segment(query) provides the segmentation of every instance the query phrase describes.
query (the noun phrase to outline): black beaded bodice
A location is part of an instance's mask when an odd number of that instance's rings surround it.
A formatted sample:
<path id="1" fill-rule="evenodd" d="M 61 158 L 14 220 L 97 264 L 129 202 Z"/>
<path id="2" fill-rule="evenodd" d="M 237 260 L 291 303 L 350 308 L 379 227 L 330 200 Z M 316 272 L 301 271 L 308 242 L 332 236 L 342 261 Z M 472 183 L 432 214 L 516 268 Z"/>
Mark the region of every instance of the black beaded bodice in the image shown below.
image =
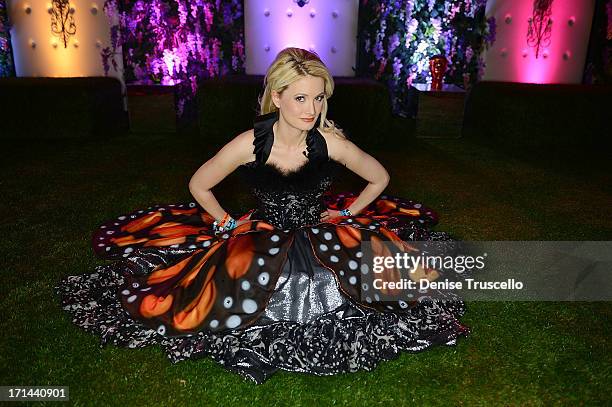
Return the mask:
<path id="1" fill-rule="evenodd" d="M 307 136 L 308 161 L 302 166 L 296 170 L 286 174 L 274 165 L 267 162 L 274 140 L 272 126 L 278 119 L 278 113 L 274 112 L 257 117 L 254 124 L 254 153 L 256 157 L 255 161 L 243 165 L 239 168 L 257 201 L 257 210 L 251 215 L 251 219 L 263 220 L 285 230 L 298 228 L 306 225 L 320 223 L 320 213 L 325 209 L 322 196 L 331 186 L 336 165 L 328 156 L 327 146 L 324 138 L 317 129 L 319 120 Z"/>

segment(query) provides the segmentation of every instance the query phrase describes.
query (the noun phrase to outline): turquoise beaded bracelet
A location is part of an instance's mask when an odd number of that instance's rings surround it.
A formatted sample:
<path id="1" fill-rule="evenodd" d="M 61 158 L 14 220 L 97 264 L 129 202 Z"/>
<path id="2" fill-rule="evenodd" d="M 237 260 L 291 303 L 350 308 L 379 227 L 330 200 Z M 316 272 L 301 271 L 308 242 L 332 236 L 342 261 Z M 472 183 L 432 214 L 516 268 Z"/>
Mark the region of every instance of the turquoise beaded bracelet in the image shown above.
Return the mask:
<path id="1" fill-rule="evenodd" d="M 342 209 L 339 213 L 340 216 L 352 216 L 352 215 L 351 211 L 347 208 L 346 209 Z"/>
<path id="2" fill-rule="evenodd" d="M 213 224 L 213 229 L 215 233 L 220 233 L 232 230 L 236 227 L 236 220 L 230 217 L 229 219 L 224 226 L 218 226 L 218 221 L 214 221 Z"/>

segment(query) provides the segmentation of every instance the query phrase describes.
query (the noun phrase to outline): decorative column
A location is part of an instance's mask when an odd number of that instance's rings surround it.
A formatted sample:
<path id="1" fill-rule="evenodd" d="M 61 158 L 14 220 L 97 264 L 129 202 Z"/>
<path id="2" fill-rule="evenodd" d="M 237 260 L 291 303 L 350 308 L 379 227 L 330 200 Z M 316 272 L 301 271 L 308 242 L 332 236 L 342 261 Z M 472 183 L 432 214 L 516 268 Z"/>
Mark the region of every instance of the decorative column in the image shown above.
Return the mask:
<path id="1" fill-rule="evenodd" d="M 485 55 L 486 70 L 482 80 L 533 83 L 581 83 L 582 79 L 593 17 L 595 0 L 488 0 L 486 8 L 486 16 L 495 18 L 497 27 L 496 40 L 492 47 L 487 50 Z"/>
<path id="2" fill-rule="evenodd" d="M 68 0 L 7 0 L 7 9 L 11 26 L 11 42 L 13 50 L 16 75 L 28 77 L 72 77 L 95 76 L 113 76 L 123 81 L 123 68 L 120 48 L 115 58 L 116 64 L 106 71 L 103 62 L 105 50 L 112 49 L 110 42 L 110 25 L 104 10 L 104 1 Z"/>

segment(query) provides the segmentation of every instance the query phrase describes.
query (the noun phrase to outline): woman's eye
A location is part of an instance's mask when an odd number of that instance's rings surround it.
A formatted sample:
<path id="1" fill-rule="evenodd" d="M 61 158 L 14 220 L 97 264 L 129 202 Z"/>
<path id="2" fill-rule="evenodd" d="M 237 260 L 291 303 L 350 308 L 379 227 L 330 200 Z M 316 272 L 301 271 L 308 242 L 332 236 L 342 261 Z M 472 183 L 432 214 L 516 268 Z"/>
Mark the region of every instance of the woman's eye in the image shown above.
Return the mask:
<path id="1" fill-rule="evenodd" d="M 300 102 L 304 101 L 304 96 L 300 96 L 296 97 L 296 100 Z M 316 98 L 317 101 L 321 102 L 323 100 L 324 96 L 322 95 Z"/>

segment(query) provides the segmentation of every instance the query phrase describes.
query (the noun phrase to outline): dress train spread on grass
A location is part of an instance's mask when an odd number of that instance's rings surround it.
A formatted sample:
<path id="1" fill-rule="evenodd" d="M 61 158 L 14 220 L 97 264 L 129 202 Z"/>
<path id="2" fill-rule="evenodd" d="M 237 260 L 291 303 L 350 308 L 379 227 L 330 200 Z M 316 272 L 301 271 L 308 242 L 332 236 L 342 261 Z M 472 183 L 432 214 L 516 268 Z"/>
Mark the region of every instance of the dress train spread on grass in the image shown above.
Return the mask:
<path id="1" fill-rule="evenodd" d="M 238 168 L 258 202 L 257 207 L 238 217 L 251 220 L 230 231 L 215 236 L 212 225 L 214 219 L 195 203 L 154 206 L 121 216 L 103 225 L 94 233 L 93 246 L 97 256 L 110 260 L 109 264 L 97 267 L 94 273 L 68 276 L 55 286 L 64 310 L 70 313 L 75 324 L 101 337 L 102 343 L 133 348 L 160 345 L 172 362 L 209 356 L 226 368 L 260 384 L 279 369 L 321 375 L 374 369 L 381 361 L 396 358 L 402 351 L 419 352 L 436 345 L 455 345 L 458 337 L 467 335 L 470 330 L 458 320 L 465 312 L 465 303 L 453 294 L 425 295 L 408 298 L 399 296 L 395 301 L 381 301 L 378 293 L 364 281 L 364 276 L 373 271 L 363 261 L 362 243 L 389 242 L 400 252 L 406 250 L 406 242 L 451 240 L 447 233 L 430 231 L 437 222 L 436 212 L 412 200 L 383 194 L 357 215 L 321 222 L 318 215 L 327 208 L 339 210 L 348 207 L 356 197 L 354 193 L 332 194 L 328 192 L 338 164 L 329 159 L 325 140 L 315 126 L 307 135 L 308 161 L 295 171 L 284 173 L 267 162 L 274 140 L 272 127 L 279 114 L 272 113 L 256 118 L 254 148 L 256 160 Z M 383 273 L 382 277 L 392 281 L 395 276 Z"/>

